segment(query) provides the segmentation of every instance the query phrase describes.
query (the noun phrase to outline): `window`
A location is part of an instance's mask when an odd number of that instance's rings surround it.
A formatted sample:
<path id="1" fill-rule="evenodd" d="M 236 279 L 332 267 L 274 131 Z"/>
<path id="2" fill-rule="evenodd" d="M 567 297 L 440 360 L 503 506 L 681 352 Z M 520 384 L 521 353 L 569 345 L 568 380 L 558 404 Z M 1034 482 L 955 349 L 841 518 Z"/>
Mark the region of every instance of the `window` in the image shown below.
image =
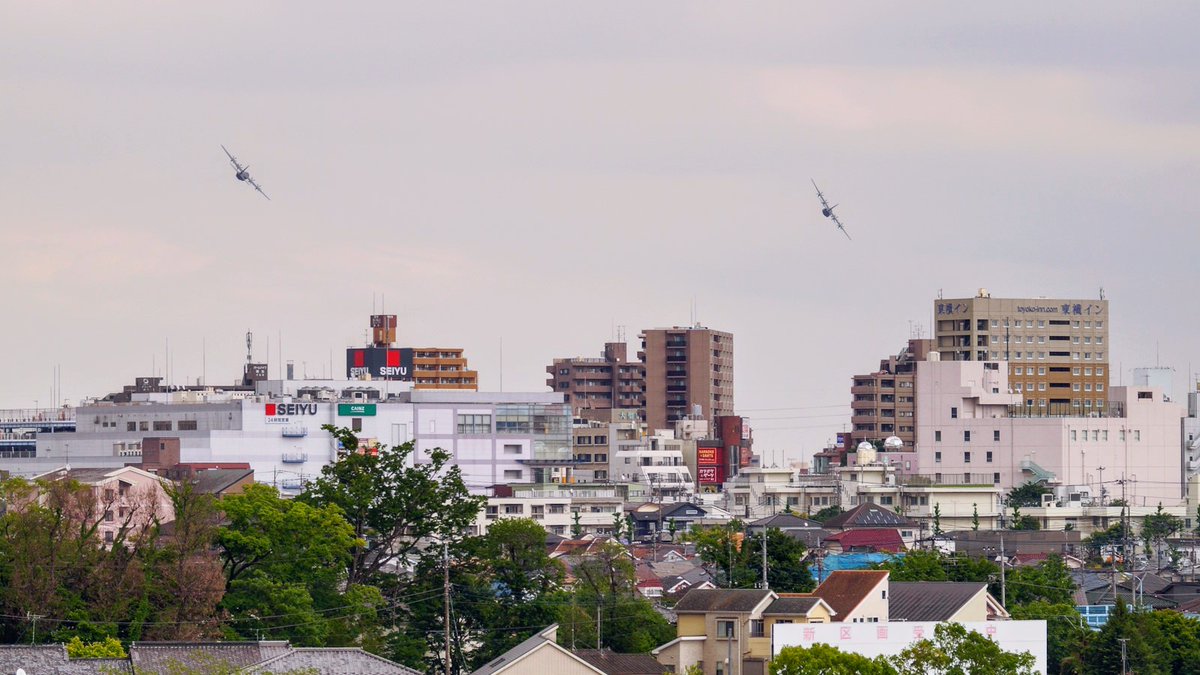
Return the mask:
<path id="1" fill-rule="evenodd" d="M 197 426 L 197 420 L 180 420 L 177 425 L 177 429 L 180 431 L 196 431 L 198 427 Z"/>
<path id="2" fill-rule="evenodd" d="M 1095 372 L 1096 376 L 1102 376 L 1104 375 L 1104 371 L 1103 367 L 1096 367 Z"/>
<path id="3" fill-rule="evenodd" d="M 114 543 L 114 532 L 110 530 L 105 532 L 104 537 L 105 543 L 110 544 Z"/>
<path id="4" fill-rule="evenodd" d="M 764 624 L 764 620 L 760 619 L 750 621 L 750 637 L 765 637 Z"/>
<path id="5" fill-rule="evenodd" d="M 1021 392 L 1023 391 L 1023 387 L 1022 383 L 1016 383 L 1015 385 L 1015 389 L 1013 389 L 1017 392 Z"/>
<path id="6" fill-rule="evenodd" d="M 132 432 L 137 430 L 137 422 L 127 422 L 126 427 L 126 431 Z"/>
<path id="7" fill-rule="evenodd" d="M 522 450 L 522 446 L 519 444 L 505 444 L 503 447 L 503 454 L 508 455 L 517 455 L 521 454 Z"/>
<path id="8" fill-rule="evenodd" d="M 987 451 L 986 454 L 986 462 L 990 464 L 993 460 L 993 452 L 991 451 Z"/>
<path id="9" fill-rule="evenodd" d="M 114 519 L 114 513 L 110 510 L 105 512 L 104 518 L 105 522 L 112 522 Z"/>
<path id="10" fill-rule="evenodd" d="M 357 418 L 352 418 L 352 431 L 358 432 L 362 432 L 362 418 Z"/>
<path id="11" fill-rule="evenodd" d="M 954 419 L 958 418 L 958 408 L 956 407 L 951 407 L 951 418 Z"/>
<path id="12" fill-rule="evenodd" d="M 935 439 L 934 437 L 935 442 L 939 442 L 942 440 L 941 435 L 941 431 L 939 430 L 935 430 Z"/>
<path id="13" fill-rule="evenodd" d="M 941 451 L 935 451 L 935 463 L 940 463 L 942 458 L 942 454 Z"/>
<path id="14" fill-rule="evenodd" d="M 504 478 L 508 480 L 521 480 L 523 471 L 519 469 L 506 469 L 503 473 Z"/>
<path id="15" fill-rule="evenodd" d="M 971 455 L 970 451 L 965 451 L 963 454 L 963 459 L 964 463 L 970 463 L 971 461 Z"/>
<path id="16" fill-rule="evenodd" d="M 1095 386 L 1095 391 L 1100 392 L 1104 390 L 1104 384 L 1102 383 L 1097 383 Z"/>
<path id="17" fill-rule="evenodd" d="M 971 431 L 967 430 L 963 432 L 963 438 L 964 442 L 970 442 L 971 438 Z"/>
<path id="18" fill-rule="evenodd" d="M 147 421 L 141 421 L 139 424 L 139 430 L 142 431 L 149 431 L 149 422 Z"/>
<path id="19" fill-rule="evenodd" d="M 1046 370 L 1045 366 L 1039 366 L 1038 369 L 1038 375 L 1044 375 L 1046 374 Z"/>
<path id="20" fill-rule="evenodd" d="M 490 414 L 457 414 L 457 433 L 467 435 L 491 434 L 492 418 Z"/>
<path id="21" fill-rule="evenodd" d="M 1134 436 L 1134 440 L 1136 441 L 1140 441 L 1140 430 L 1134 430 L 1133 434 Z"/>
<path id="22" fill-rule="evenodd" d="M 1019 375 L 1023 375 L 1023 368 L 1019 366 L 1016 366 L 1014 370 L 1014 374 Z"/>
<path id="23" fill-rule="evenodd" d="M 999 484 L 1000 482 L 1000 473 L 994 473 L 993 476 L 993 483 L 995 484 Z"/>
<path id="24" fill-rule="evenodd" d="M 735 620 L 723 619 L 718 619 L 716 623 L 716 637 L 721 638 L 735 638 Z"/>

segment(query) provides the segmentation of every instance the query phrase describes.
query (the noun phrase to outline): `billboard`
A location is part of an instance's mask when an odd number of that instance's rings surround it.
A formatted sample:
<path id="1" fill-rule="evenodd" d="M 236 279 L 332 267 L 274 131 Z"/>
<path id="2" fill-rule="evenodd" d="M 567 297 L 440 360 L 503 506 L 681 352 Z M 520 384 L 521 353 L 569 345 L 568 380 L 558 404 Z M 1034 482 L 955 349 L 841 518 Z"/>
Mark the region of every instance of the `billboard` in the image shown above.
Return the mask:
<path id="1" fill-rule="evenodd" d="M 411 381 L 413 377 L 413 348 L 364 347 L 347 349 L 347 377 L 352 380 L 367 376 L 376 379 Z"/>
<path id="2" fill-rule="evenodd" d="M 780 624 L 775 624 L 772 637 L 772 656 L 776 656 L 782 648 L 793 646 L 809 647 L 816 643 L 824 643 L 842 651 L 855 653 L 872 658 L 879 655 L 890 656 L 898 654 L 911 644 L 925 638 L 932 639 L 938 622 L 883 622 L 876 623 Z M 1035 657 L 1035 670 L 1040 673 L 1047 673 L 1047 643 L 1046 622 L 1042 620 L 1026 621 L 961 622 L 967 629 L 985 635 L 1007 652 L 1030 652 Z"/>
<path id="3" fill-rule="evenodd" d="M 709 447 L 699 447 L 697 450 L 697 462 L 699 466 L 715 466 L 719 464 L 718 455 L 720 449 Z"/>
<path id="4" fill-rule="evenodd" d="M 703 485 L 708 484 L 720 484 L 724 482 L 725 474 L 725 470 L 723 466 L 699 466 L 697 469 L 697 475 L 698 483 Z"/>
<path id="5" fill-rule="evenodd" d="M 354 416 L 358 417 L 371 416 L 376 416 L 376 404 L 338 404 L 337 411 L 338 416 Z"/>
<path id="6" fill-rule="evenodd" d="M 751 449 L 743 446 L 740 450 L 740 461 L 739 466 L 743 468 L 751 466 L 753 454 Z"/>

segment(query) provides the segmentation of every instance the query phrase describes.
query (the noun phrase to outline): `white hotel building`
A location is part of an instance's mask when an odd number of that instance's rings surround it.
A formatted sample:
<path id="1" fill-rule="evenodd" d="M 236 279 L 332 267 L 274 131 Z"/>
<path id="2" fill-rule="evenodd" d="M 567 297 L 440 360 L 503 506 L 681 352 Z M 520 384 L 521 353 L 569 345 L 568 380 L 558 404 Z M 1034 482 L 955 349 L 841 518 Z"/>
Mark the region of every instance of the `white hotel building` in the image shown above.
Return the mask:
<path id="1" fill-rule="evenodd" d="M 33 476 L 68 464 L 74 467 L 116 467 L 140 462 L 143 438 L 179 438 L 181 463 L 250 463 L 257 481 L 277 485 L 285 494 L 293 493 L 339 455 L 335 439 L 320 427 L 328 425 L 351 428 L 366 447 L 414 442 L 418 459 L 436 447 L 449 452 L 473 492 L 483 492 L 495 484 L 567 482 L 572 462 L 570 410 L 558 393 L 498 393 L 457 390 L 412 390 L 408 382 L 275 380 L 259 382 L 256 392 L 185 391 L 134 395 L 131 403 L 96 402 L 77 408 L 75 432 L 38 435 L 35 456 L 0 459 L 0 469 L 21 476 Z"/>

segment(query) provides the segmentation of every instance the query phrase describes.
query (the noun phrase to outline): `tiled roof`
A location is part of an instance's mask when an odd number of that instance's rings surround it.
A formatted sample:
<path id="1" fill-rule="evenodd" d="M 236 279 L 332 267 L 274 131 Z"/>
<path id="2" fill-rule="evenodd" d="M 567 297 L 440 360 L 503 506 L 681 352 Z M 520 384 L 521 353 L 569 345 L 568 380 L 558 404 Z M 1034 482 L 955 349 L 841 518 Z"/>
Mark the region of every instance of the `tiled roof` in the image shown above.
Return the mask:
<path id="1" fill-rule="evenodd" d="M 946 621 L 959 611 L 973 598 L 986 588 L 987 584 L 983 582 L 889 582 L 889 621 Z"/>
<path id="2" fill-rule="evenodd" d="M 853 571 L 839 570 L 831 573 L 827 579 L 813 591 L 813 595 L 818 596 L 831 606 L 836 613 L 835 617 L 845 617 L 852 612 L 879 583 L 888 577 L 888 572 L 871 570 Z"/>
<path id="3" fill-rule="evenodd" d="M 29 675 L 98 675 L 102 673 L 112 673 L 116 675 L 132 672 L 127 661 L 116 659 L 83 659 L 69 660 L 64 644 L 33 645 L 0 645 L 0 673 L 10 674 L 21 668 Z"/>
<path id="4" fill-rule="evenodd" d="M 878 552 L 896 552 L 904 550 L 904 543 L 898 531 L 894 529 L 877 529 L 864 528 L 860 529 L 847 530 L 828 536 L 824 541 L 838 543 L 844 551 L 867 549 Z"/>
<path id="5" fill-rule="evenodd" d="M 254 475 L 253 469 L 208 469 L 194 474 L 191 480 L 197 493 L 218 495 L 242 480 L 248 478 L 252 479 Z"/>
<path id="6" fill-rule="evenodd" d="M 782 530 L 795 529 L 821 528 L 822 524 L 820 522 L 799 517 L 791 514 L 782 513 L 754 521 L 750 523 L 750 528 L 778 528 Z"/>
<path id="7" fill-rule="evenodd" d="M 763 612 L 764 616 L 769 615 L 806 615 L 813 607 L 819 603 L 822 599 L 816 596 L 812 595 L 799 596 L 795 595 L 782 596 L 772 602 Z"/>
<path id="8" fill-rule="evenodd" d="M 889 527 L 902 528 L 915 527 L 916 523 L 890 510 L 873 503 L 865 503 L 827 520 L 823 523 L 824 527 L 832 529 L 841 529 L 865 527 Z"/>
<path id="9" fill-rule="evenodd" d="M 420 675 L 417 671 L 357 648 L 293 648 L 290 652 L 274 657 L 247 669 L 243 672 L 250 673 L 313 672 L 323 675 Z"/>
<path id="10" fill-rule="evenodd" d="M 205 670 L 215 670 L 237 668 L 245 668 L 286 653 L 291 649 L 286 641 L 264 641 L 260 642 L 133 642 L 129 649 L 130 660 L 137 672 L 173 672 L 182 668 Z"/>
<path id="11" fill-rule="evenodd" d="M 662 675 L 666 669 L 653 657 L 647 654 L 630 654 L 616 653 L 609 650 L 580 650 L 573 653 L 578 657 L 608 675 Z"/>
<path id="12" fill-rule="evenodd" d="M 674 608 L 677 613 L 702 613 L 716 611 L 723 611 L 743 613 L 749 612 L 761 603 L 763 599 L 771 595 L 771 591 L 758 589 L 694 589 L 685 594 L 677 603 Z"/>

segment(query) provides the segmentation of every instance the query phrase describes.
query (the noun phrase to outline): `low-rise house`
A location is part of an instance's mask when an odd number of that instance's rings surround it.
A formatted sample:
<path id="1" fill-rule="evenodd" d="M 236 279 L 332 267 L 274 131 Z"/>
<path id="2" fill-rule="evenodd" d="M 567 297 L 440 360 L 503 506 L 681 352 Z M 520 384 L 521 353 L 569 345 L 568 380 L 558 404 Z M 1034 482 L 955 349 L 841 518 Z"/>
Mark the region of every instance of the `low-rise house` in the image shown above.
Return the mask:
<path id="1" fill-rule="evenodd" d="M 658 661 L 648 654 L 624 654 L 605 649 L 603 650 L 576 650 L 573 654 L 607 675 L 663 675 L 663 666 Z"/>
<path id="2" fill-rule="evenodd" d="M 834 611 L 833 621 L 842 622 L 885 622 L 889 620 L 888 602 L 889 584 L 889 573 L 884 570 L 862 570 L 850 571 L 841 570 L 832 572 L 811 594 L 824 600 Z"/>
<path id="3" fill-rule="evenodd" d="M 987 584 L 983 582 L 889 582 L 889 621 L 927 621 L 976 622 L 1008 619 L 1009 615 L 1003 607 L 987 590 Z"/>
<path id="4" fill-rule="evenodd" d="M 556 643 L 558 625 L 554 624 L 535 634 L 482 667 L 474 671 L 472 675 L 604 675 L 605 672 Z"/>
<path id="5" fill-rule="evenodd" d="M 824 528 L 836 532 L 825 537 L 827 545 L 832 539 L 840 550 L 847 551 L 853 550 L 855 546 L 864 546 L 864 539 L 851 538 L 851 543 L 844 543 L 845 536 L 839 537 L 837 533 L 858 530 L 869 530 L 874 532 L 868 540 L 882 542 L 874 545 L 881 546 L 883 542 L 894 542 L 898 538 L 901 544 L 901 549 L 911 547 L 917 536 L 918 523 L 874 503 L 864 503 L 829 519 L 823 523 Z M 896 537 L 889 537 L 883 534 L 884 529 L 896 532 Z M 882 550 L 898 550 L 892 548 Z"/>
<path id="6" fill-rule="evenodd" d="M 98 523 L 96 531 L 106 545 L 143 529 L 155 522 L 162 523 L 173 522 L 175 517 L 171 501 L 167 494 L 169 483 L 166 479 L 132 466 L 118 468 L 73 468 L 65 467 L 37 476 L 35 480 L 48 482 L 72 480 L 90 488 L 94 498 L 92 503 L 82 506 L 90 512 L 80 515 L 83 519 Z"/>

